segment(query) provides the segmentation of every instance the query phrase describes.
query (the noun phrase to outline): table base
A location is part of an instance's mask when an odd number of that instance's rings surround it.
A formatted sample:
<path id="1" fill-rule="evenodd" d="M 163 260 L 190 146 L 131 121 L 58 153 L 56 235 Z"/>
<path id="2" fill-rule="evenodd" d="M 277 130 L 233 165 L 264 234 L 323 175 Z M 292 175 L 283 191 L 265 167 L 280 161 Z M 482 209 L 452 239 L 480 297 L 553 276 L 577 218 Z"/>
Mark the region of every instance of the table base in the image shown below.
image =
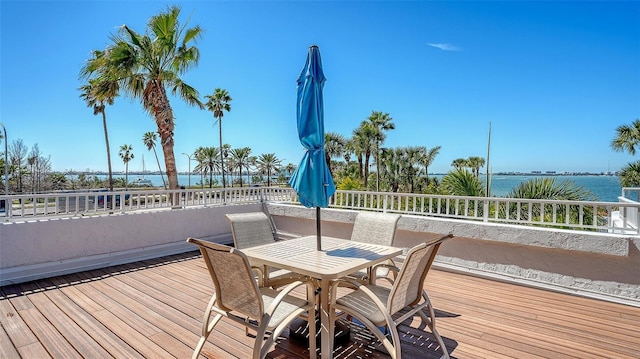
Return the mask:
<path id="1" fill-rule="evenodd" d="M 289 338 L 302 344 L 308 345 L 309 328 L 306 320 L 297 317 L 289 326 L 290 331 Z M 350 338 L 350 327 L 346 324 L 336 321 L 336 325 L 334 339 L 334 345 L 337 346 L 342 345 L 348 342 Z M 316 345 L 318 349 L 320 346 L 320 320 L 319 316 L 316 316 L 315 325 L 316 323 Z"/>

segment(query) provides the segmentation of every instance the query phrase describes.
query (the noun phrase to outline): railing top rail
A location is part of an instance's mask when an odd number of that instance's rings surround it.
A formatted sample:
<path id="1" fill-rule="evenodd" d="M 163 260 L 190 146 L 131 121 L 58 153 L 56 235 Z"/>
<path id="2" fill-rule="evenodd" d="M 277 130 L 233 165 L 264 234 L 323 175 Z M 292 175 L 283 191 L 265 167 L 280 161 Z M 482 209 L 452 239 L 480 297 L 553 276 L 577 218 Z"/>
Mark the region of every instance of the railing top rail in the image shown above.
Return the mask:
<path id="1" fill-rule="evenodd" d="M 451 199 L 481 201 L 517 202 L 538 203 L 547 203 L 564 204 L 579 205 L 596 206 L 619 205 L 619 202 L 595 201 L 563 200 L 537 199 L 502 197 L 490 197 L 468 196 L 445 195 L 431 194 L 415 194 L 409 193 L 387 192 L 358 191 L 344 190 L 337 190 L 336 194 L 340 193 L 357 194 L 365 194 L 370 196 L 374 195 L 389 196 L 407 196 L 419 198 L 430 198 Z"/>

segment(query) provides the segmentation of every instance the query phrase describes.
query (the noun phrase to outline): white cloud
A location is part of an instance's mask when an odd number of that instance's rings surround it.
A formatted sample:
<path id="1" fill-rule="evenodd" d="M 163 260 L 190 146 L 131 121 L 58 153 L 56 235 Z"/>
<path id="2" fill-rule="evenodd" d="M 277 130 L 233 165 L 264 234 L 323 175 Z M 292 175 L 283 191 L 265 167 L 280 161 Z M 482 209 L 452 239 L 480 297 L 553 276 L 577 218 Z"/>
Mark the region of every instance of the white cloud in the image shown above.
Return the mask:
<path id="1" fill-rule="evenodd" d="M 446 43 L 428 43 L 428 45 L 442 50 L 445 51 L 462 51 L 462 48 L 452 44 Z"/>

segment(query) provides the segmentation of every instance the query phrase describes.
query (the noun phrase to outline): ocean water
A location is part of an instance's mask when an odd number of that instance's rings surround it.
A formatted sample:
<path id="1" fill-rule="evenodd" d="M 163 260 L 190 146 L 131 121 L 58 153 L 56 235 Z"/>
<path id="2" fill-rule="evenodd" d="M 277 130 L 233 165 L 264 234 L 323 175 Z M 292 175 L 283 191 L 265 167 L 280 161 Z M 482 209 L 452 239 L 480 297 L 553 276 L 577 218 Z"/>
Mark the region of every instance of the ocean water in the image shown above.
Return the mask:
<path id="1" fill-rule="evenodd" d="M 594 175 L 574 176 L 552 176 L 559 182 L 564 180 L 568 180 L 591 191 L 599 201 L 614 202 L 618 202 L 618 198 L 621 194 L 622 190 L 618 176 L 598 176 Z M 537 177 L 533 175 L 493 175 L 492 180 L 491 196 L 504 197 L 513 189 L 522 182 Z M 151 180 L 153 186 L 162 186 L 162 181 L 159 175 L 146 175 L 145 178 Z M 181 174 L 177 176 L 180 186 L 187 186 L 189 181 L 189 176 Z M 191 174 L 191 185 L 196 186 L 201 180 L 199 175 Z M 130 174 L 129 179 L 131 181 L 135 180 L 138 176 Z M 430 176 L 441 179 L 443 175 L 434 175 Z M 218 177 L 218 184 L 222 180 Z M 106 178 L 106 176 L 98 176 L 102 178 Z M 115 177 L 125 177 L 119 175 Z M 485 177 L 482 177 L 483 182 Z"/>
<path id="2" fill-rule="evenodd" d="M 568 180 L 591 191 L 599 201 L 614 202 L 618 202 L 618 197 L 621 196 L 622 190 L 618 176 L 597 176 L 586 175 L 584 176 L 553 176 L 557 182 Z M 516 175 L 502 176 L 491 176 L 491 196 L 504 197 L 514 188 L 522 182 L 537 177 L 535 176 Z"/>

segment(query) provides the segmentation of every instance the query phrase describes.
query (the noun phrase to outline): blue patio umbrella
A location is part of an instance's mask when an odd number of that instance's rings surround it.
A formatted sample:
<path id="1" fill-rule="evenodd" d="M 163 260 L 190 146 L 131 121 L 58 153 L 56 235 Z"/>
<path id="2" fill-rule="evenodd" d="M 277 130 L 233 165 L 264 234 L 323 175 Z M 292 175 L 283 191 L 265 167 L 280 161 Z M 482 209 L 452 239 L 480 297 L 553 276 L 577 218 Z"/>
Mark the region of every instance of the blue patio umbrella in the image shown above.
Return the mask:
<path id="1" fill-rule="evenodd" d="M 316 207 L 317 249 L 321 251 L 321 227 L 320 208 L 328 206 L 330 198 L 335 191 L 333 180 L 325 159 L 324 140 L 324 125 L 323 90 L 325 79 L 319 49 L 314 45 L 309 47 L 307 58 L 303 68 L 297 79 L 297 125 L 300 142 L 307 149 L 297 169 L 291 177 L 290 184 L 298 194 L 300 203 L 309 208 Z"/>

